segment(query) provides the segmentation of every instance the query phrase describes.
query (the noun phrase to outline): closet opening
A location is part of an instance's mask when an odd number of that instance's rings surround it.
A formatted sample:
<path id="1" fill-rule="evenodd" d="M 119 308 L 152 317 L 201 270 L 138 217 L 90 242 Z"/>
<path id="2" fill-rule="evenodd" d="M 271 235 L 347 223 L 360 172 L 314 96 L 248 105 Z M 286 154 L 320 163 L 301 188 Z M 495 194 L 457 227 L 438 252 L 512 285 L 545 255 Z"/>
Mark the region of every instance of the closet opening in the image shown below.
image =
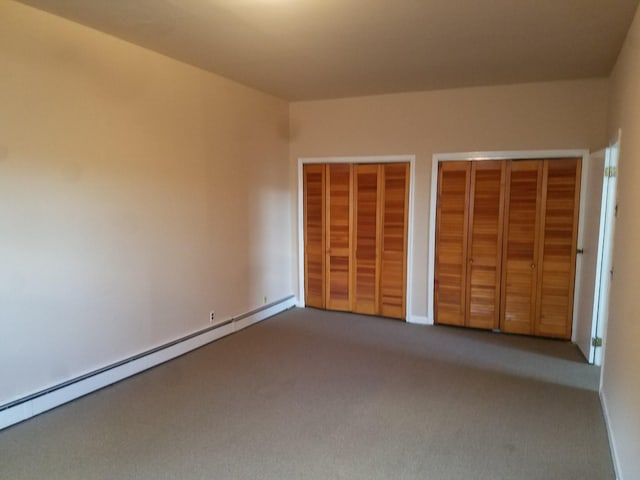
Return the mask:
<path id="1" fill-rule="evenodd" d="M 536 152 L 501 152 L 489 154 L 434 155 L 430 225 L 429 313 L 433 323 L 568 340 L 574 340 L 576 316 L 576 267 L 579 261 L 578 234 L 582 170 L 587 151 L 540 151 Z"/>
<path id="2" fill-rule="evenodd" d="M 410 283 L 411 271 L 412 192 L 414 156 L 386 157 L 307 158 L 299 160 L 299 266 L 301 301 L 302 305 L 324 309 L 374 315 L 411 321 L 411 301 Z"/>

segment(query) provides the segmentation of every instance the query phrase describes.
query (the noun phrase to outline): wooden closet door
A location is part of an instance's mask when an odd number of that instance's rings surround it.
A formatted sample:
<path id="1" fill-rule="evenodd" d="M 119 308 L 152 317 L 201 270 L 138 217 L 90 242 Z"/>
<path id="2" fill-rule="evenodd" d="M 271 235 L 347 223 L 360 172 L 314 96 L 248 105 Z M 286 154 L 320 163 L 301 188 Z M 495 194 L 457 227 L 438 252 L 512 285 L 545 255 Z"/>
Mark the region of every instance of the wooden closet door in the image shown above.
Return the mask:
<path id="1" fill-rule="evenodd" d="M 305 296 L 305 304 L 312 307 L 325 308 L 325 199 L 325 165 L 304 165 L 303 170 L 304 254 Z"/>
<path id="2" fill-rule="evenodd" d="M 352 230 L 352 164 L 327 164 L 326 169 L 326 223 L 327 227 L 326 240 L 326 249 L 327 247 L 325 270 L 326 308 L 333 310 L 351 311 L 352 307 L 351 271 L 352 261 L 352 251 L 351 246 Z"/>
<path id="3" fill-rule="evenodd" d="M 470 162 L 441 162 L 438 167 L 438 192 L 436 218 L 435 276 L 434 311 L 436 323 L 462 326 L 465 322 L 466 304 L 466 277 L 469 183 L 471 166 Z"/>
<path id="4" fill-rule="evenodd" d="M 543 163 L 539 160 L 510 161 L 507 166 L 504 239 L 503 250 L 502 277 L 501 318 L 500 329 L 509 333 L 532 334 L 536 312 L 536 297 L 538 286 L 538 247 L 540 227 L 540 208 L 542 193 Z"/>
<path id="5" fill-rule="evenodd" d="M 543 201 L 541 215 L 541 236 L 539 244 L 539 288 L 537 292 L 537 301 L 538 315 L 536 319 L 534 332 L 536 335 L 570 339 L 572 326 L 576 252 L 581 166 L 580 159 L 544 160 Z"/>
<path id="6" fill-rule="evenodd" d="M 391 163 L 382 165 L 383 178 L 382 199 L 381 266 L 380 291 L 380 315 L 400 319 L 405 319 L 407 233 L 409 178 L 409 163 Z"/>
<path id="7" fill-rule="evenodd" d="M 466 292 L 466 326 L 476 328 L 495 329 L 499 328 L 503 223 L 503 204 L 505 161 L 472 162 L 469 201 L 469 217 Z"/>
<path id="8" fill-rule="evenodd" d="M 381 165 L 355 164 L 354 169 L 354 259 L 353 270 L 354 274 L 353 287 L 353 311 L 357 313 L 372 314 L 378 314 L 380 274 L 380 252 L 381 204 L 380 200 L 382 176 L 381 171 Z"/>

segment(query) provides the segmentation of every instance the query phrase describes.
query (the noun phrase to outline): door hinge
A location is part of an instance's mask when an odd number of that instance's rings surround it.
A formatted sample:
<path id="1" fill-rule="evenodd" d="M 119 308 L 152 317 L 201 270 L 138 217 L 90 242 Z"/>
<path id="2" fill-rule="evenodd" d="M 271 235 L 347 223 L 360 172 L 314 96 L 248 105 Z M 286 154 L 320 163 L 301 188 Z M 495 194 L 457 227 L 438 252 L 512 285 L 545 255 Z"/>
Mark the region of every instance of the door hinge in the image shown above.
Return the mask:
<path id="1" fill-rule="evenodd" d="M 600 337 L 595 337 L 593 338 L 591 343 L 593 347 L 602 347 L 602 338 Z"/>
<path id="2" fill-rule="evenodd" d="M 605 167 L 604 172 L 604 176 L 607 177 L 616 177 L 617 175 L 617 167 Z"/>

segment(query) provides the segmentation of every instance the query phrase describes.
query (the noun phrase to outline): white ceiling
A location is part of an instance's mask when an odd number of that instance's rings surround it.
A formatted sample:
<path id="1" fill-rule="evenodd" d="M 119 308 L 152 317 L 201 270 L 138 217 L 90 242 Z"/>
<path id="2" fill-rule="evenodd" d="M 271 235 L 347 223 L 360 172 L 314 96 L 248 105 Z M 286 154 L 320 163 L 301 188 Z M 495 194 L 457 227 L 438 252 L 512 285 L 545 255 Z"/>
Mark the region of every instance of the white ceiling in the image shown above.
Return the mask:
<path id="1" fill-rule="evenodd" d="M 598 77 L 609 75 L 640 0 L 21 0 L 26 3 L 289 100 L 316 99 L 469 86 Z"/>

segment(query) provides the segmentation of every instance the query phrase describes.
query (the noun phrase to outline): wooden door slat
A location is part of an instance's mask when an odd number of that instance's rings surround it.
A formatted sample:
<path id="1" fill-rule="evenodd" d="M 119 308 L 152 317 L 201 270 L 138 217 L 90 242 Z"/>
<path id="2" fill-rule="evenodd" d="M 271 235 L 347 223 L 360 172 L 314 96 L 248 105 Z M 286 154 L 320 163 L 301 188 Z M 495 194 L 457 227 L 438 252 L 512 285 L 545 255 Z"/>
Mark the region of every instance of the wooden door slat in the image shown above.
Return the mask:
<path id="1" fill-rule="evenodd" d="M 536 312 L 536 294 L 538 286 L 538 241 L 540 225 L 540 212 L 542 197 L 543 163 L 538 160 L 528 160 L 524 161 L 509 161 L 507 167 L 507 177 L 505 195 L 505 221 L 503 244 L 501 314 L 500 329 L 509 333 L 532 334 Z"/>
<path id="2" fill-rule="evenodd" d="M 378 314 L 380 273 L 380 212 L 381 166 L 377 164 L 355 164 L 354 169 L 354 250 L 353 311 L 357 313 L 370 314 Z"/>
<path id="3" fill-rule="evenodd" d="M 381 262 L 379 311 L 381 315 L 394 318 L 404 319 L 406 315 L 406 274 L 408 212 L 409 174 L 409 163 L 388 163 L 381 166 L 383 180 L 380 199 L 382 210 L 381 250 L 380 255 Z"/>
<path id="4" fill-rule="evenodd" d="M 540 255 L 539 288 L 537 295 L 538 314 L 536 319 L 534 331 L 536 335 L 566 339 L 570 339 L 573 317 L 573 305 L 579 200 L 581 169 L 581 159 L 545 160 L 545 199 L 542 225 L 540 234 L 539 257 Z"/>
<path id="5" fill-rule="evenodd" d="M 469 187 L 471 162 L 441 162 L 438 167 L 438 196 L 436 208 L 436 232 L 434 311 L 436 324 L 465 325 L 466 303 L 467 231 L 468 225 Z"/>
<path id="6" fill-rule="evenodd" d="M 325 169 L 324 165 L 308 164 L 303 166 L 303 205 L 304 251 L 305 295 L 305 304 L 312 307 L 325 308 Z"/>
<path id="7" fill-rule="evenodd" d="M 467 247 L 466 310 L 465 325 L 474 328 L 494 329 L 499 327 L 502 249 L 505 161 L 492 161 L 472 162 L 469 198 L 469 221 Z"/>
<path id="8" fill-rule="evenodd" d="M 327 309 L 343 311 L 352 311 L 352 290 L 351 286 L 352 278 L 352 194 L 352 164 L 327 164 L 326 169 L 326 208 L 326 240 L 325 293 L 326 297 L 325 304 Z"/>

